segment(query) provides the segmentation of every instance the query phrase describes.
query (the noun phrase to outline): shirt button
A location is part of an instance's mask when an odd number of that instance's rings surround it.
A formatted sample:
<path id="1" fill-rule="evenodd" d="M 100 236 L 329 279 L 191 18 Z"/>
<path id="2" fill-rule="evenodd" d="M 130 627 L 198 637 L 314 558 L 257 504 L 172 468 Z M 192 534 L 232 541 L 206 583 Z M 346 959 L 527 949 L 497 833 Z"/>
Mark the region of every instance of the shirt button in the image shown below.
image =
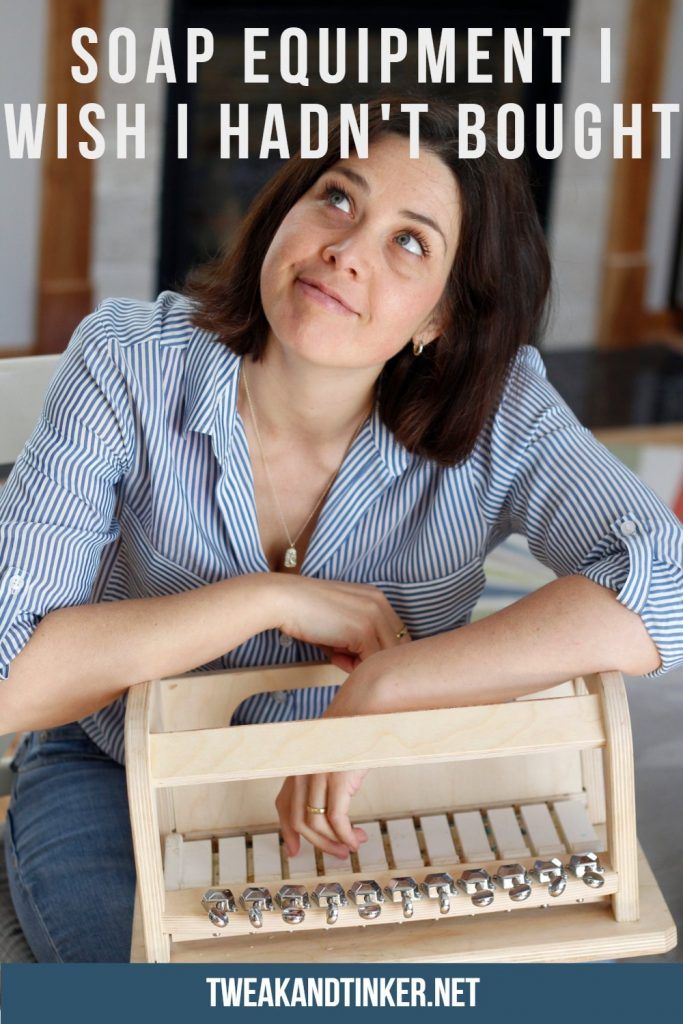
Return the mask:
<path id="1" fill-rule="evenodd" d="M 281 704 L 286 702 L 288 695 L 286 691 L 273 691 L 272 696 L 273 700 Z"/>
<path id="2" fill-rule="evenodd" d="M 637 528 L 636 523 L 631 520 L 627 520 L 622 523 L 620 528 L 623 535 L 627 536 L 631 536 L 637 532 Z"/>
<path id="3" fill-rule="evenodd" d="M 13 595 L 18 593 L 24 586 L 24 580 L 20 575 L 15 575 L 10 579 L 9 584 L 9 593 Z"/>
<path id="4" fill-rule="evenodd" d="M 280 633 L 279 639 L 279 643 L 282 647 L 286 648 L 291 646 L 293 642 L 293 638 L 285 633 Z"/>

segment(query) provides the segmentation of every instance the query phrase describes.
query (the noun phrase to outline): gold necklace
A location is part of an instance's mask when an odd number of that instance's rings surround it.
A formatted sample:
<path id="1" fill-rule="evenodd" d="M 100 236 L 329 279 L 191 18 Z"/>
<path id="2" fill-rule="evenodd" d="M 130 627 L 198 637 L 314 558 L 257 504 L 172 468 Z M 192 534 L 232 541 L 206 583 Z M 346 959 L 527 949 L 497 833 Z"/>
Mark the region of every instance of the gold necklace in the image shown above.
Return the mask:
<path id="1" fill-rule="evenodd" d="M 362 419 L 348 444 L 339 467 L 332 476 L 308 517 L 294 539 L 291 538 L 277 495 L 270 472 L 259 430 L 252 400 L 248 385 L 246 371 L 243 358 L 241 366 L 241 375 L 244 379 L 245 391 L 255 432 L 267 479 L 284 532 L 287 538 L 288 544 L 283 561 L 283 568 L 296 568 L 298 561 L 298 554 L 296 548 L 296 544 L 331 488 L 338 475 L 341 466 L 367 417 L 367 413 Z"/>

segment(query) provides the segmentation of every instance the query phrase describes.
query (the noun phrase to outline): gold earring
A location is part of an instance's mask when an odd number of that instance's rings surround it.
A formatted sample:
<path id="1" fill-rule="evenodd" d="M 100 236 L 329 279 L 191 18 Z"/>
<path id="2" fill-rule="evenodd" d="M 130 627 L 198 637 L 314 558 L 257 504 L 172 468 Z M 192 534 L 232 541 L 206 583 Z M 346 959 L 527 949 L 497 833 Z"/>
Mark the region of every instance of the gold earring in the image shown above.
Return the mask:
<path id="1" fill-rule="evenodd" d="M 413 339 L 413 352 L 415 356 L 422 354 L 424 348 L 424 344 L 421 340 L 418 344 Z"/>

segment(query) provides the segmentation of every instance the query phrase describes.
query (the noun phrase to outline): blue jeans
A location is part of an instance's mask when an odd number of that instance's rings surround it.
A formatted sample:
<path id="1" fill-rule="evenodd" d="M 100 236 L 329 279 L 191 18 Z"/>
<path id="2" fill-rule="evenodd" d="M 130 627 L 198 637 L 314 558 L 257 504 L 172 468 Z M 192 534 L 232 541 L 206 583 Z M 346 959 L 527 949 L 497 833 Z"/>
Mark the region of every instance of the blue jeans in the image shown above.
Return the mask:
<path id="1" fill-rule="evenodd" d="M 129 962 L 136 875 L 129 818 L 125 769 L 102 751 L 75 722 L 64 726 L 26 734 L 11 765 L 15 773 L 5 832 L 6 861 L 12 900 L 26 938 L 38 962 Z"/>

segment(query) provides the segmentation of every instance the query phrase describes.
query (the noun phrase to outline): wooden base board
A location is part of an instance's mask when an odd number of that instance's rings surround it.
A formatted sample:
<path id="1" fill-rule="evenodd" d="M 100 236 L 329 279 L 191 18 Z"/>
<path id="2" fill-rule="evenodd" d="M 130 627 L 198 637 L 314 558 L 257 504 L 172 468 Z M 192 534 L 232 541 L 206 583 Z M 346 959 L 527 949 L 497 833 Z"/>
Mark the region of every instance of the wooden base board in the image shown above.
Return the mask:
<path id="1" fill-rule="evenodd" d="M 643 853 L 639 847 L 640 921 L 617 924 L 608 905 L 598 904 L 533 910 L 363 928 L 301 933 L 276 934 L 172 943 L 171 963 L 357 963 L 580 962 L 663 954 L 676 946 L 676 926 Z M 139 903 L 136 899 L 131 962 L 145 962 Z"/>

